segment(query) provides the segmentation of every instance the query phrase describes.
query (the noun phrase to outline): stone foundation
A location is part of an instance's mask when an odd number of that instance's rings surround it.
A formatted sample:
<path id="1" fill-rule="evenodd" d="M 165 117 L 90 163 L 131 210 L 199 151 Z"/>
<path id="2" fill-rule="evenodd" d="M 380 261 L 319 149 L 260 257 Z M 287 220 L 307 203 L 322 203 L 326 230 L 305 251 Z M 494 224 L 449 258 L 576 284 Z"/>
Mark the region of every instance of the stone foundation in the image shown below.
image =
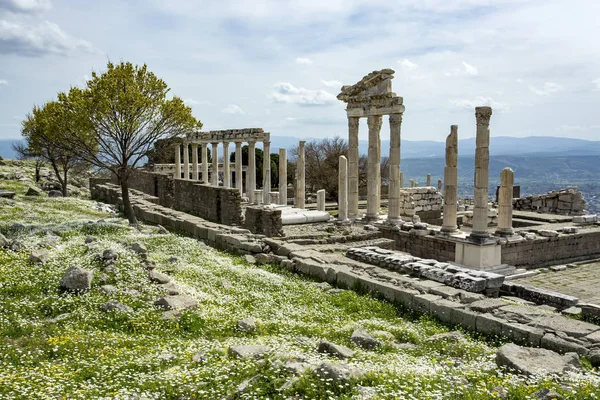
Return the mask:
<path id="1" fill-rule="evenodd" d="M 239 190 L 235 188 L 218 187 L 204 184 L 199 184 L 195 181 L 176 179 L 174 181 L 174 202 L 173 207 L 178 210 L 187 212 L 205 219 L 228 225 L 242 225 L 241 196 Z"/>
<path id="2" fill-rule="evenodd" d="M 585 214 L 586 202 L 582 193 L 578 191 L 576 187 L 571 187 L 566 189 L 556 190 L 543 195 L 528 196 L 523 198 L 513 199 L 513 209 L 527 211 L 537 211 L 545 213 L 564 215 L 581 215 Z"/>
<path id="3" fill-rule="evenodd" d="M 282 225 L 282 213 L 281 209 L 275 209 L 263 206 L 247 206 L 245 212 L 245 219 L 243 225 L 245 228 L 256 234 L 262 234 L 268 237 L 276 237 L 284 235 Z"/>

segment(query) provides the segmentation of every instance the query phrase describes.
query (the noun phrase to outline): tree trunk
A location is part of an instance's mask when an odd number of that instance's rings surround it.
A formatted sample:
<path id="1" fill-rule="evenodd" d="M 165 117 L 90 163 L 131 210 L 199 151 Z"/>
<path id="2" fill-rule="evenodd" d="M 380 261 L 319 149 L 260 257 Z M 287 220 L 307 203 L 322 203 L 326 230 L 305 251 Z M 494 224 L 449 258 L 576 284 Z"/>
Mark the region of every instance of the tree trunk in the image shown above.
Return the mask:
<path id="1" fill-rule="evenodd" d="M 40 181 L 41 177 L 40 175 L 41 165 L 40 163 L 36 162 L 35 165 L 35 182 L 37 183 Z"/>
<path id="2" fill-rule="evenodd" d="M 63 171 L 63 175 L 64 177 L 62 183 L 61 181 L 62 187 L 62 191 L 63 197 L 68 197 L 68 190 L 67 185 L 68 179 L 67 181 L 68 174 L 68 170 L 65 168 Z"/>
<path id="3" fill-rule="evenodd" d="M 124 213 L 130 224 L 135 225 L 138 223 L 136 218 L 130 201 L 128 189 L 128 183 L 126 178 L 119 177 L 121 187 L 123 204 Z"/>

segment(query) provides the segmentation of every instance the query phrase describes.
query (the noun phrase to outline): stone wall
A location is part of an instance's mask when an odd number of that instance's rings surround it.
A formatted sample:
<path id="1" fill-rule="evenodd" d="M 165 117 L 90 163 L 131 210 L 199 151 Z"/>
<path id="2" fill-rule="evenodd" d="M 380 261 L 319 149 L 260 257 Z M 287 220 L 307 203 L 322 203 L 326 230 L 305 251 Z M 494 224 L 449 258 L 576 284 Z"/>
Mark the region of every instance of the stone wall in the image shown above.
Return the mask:
<path id="1" fill-rule="evenodd" d="M 417 214 L 423 221 L 433 223 L 439 221 L 433 221 L 440 219 L 443 208 L 443 197 L 437 190 L 435 187 L 417 187 L 415 188 L 403 188 L 400 193 L 400 215 L 411 217 Z"/>
<path id="2" fill-rule="evenodd" d="M 513 209 L 525 211 L 539 211 L 545 213 L 564 215 L 581 215 L 585 214 L 586 202 L 582 193 L 577 190 L 577 187 L 569 187 L 569 188 L 553 191 L 543 195 L 528 196 L 523 198 L 513 199 Z"/>
<path id="3" fill-rule="evenodd" d="M 380 230 L 385 238 L 395 240 L 395 249 L 401 251 L 406 252 L 418 257 L 429 259 L 434 259 L 438 261 L 454 261 L 456 245 L 454 242 L 431 236 L 419 236 L 409 232 L 395 230 L 381 227 Z"/>
<path id="4" fill-rule="evenodd" d="M 176 179 L 174 181 L 174 208 L 208 220 L 217 222 L 228 225 L 242 225 L 241 197 L 238 189 L 212 186 L 208 185 L 200 184 L 195 181 Z"/>
<path id="5" fill-rule="evenodd" d="M 282 211 L 279 209 L 275 209 L 263 206 L 247 206 L 245 212 L 244 227 L 254 233 L 264 235 L 268 237 L 278 237 L 284 235 L 282 227 Z"/>
<path id="6" fill-rule="evenodd" d="M 487 226 L 497 226 L 498 222 L 498 208 L 488 208 L 487 221 Z M 464 216 L 463 221 L 464 226 L 473 226 L 473 211 L 465 211 L 463 215 Z"/>

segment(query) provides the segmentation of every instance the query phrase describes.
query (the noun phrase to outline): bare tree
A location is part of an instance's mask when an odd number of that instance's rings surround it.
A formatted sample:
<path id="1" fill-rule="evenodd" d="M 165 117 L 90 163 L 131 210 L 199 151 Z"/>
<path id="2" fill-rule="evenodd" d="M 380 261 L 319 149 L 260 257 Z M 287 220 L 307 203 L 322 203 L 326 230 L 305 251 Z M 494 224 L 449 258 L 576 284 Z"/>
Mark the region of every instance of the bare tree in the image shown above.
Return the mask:
<path id="1" fill-rule="evenodd" d="M 35 169 L 35 183 L 39 182 L 41 179 L 40 170 L 45 164 L 44 158 L 40 155 L 31 150 L 25 143 L 21 141 L 16 141 L 11 146 L 14 152 L 16 153 L 19 160 L 33 160 Z"/>

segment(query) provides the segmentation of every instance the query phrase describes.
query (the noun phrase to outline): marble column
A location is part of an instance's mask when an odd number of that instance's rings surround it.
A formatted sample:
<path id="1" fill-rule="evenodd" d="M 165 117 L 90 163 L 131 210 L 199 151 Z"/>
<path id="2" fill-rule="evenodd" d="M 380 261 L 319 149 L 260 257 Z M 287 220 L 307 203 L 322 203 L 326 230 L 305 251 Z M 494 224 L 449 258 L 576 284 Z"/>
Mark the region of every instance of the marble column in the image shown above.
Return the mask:
<path id="1" fill-rule="evenodd" d="M 285 148 L 280 148 L 279 151 L 279 205 L 287 205 L 287 154 Z"/>
<path id="2" fill-rule="evenodd" d="M 185 181 L 190 179 L 189 170 L 189 145 L 186 141 L 183 146 L 184 169 L 184 177 Z"/>
<path id="3" fill-rule="evenodd" d="M 247 181 L 247 194 L 251 203 L 255 203 L 256 178 L 255 150 L 256 143 L 253 141 L 248 142 L 248 158 Z"/>
<path id="4" fill-rule="evenodd" d="M 177 144 L 175 147 L 175 173 L 174 175 L 176 179 L 181 179 L 181 144 Z"/>
<path id="5" fill-rule="evenodd" d="M 390 130 L 390 141 L 389 164 L 389 175 L 390 181 L 389 185 L 388 210 L 388 222 L 392 223 L 396 223 L 400 221 L 400 192 L 401 188 L 400 184 L 401 140 L 401 130 L 402 114 L 392 114 L 389 116 Z"/>
<path id="6" fill-rule="evenodd" d="M 426 186 L 429 187 L 431 186 L 431 174 L 427 174 L 426 181 Z"/>
<path id="7" fill-rule="evenodd" d="M 270 204 L 271 179 L 271 168 L 270 145 L 270 141 L 266 140 L 263 143 L 263 204 Z"/>
<path id="8" fill-rule="evenodd" d="M 440 231 L 449 233 L 457 231 L 457 192 L 458 170 L 457 166 L 458 156 L 458 140 L 457 125 L 451 125 L 451 131 L 446 140 L 446 148 L 445 153 L 446 165 L 444 171 L 444 194 L 443 217 L 443 224 Z"/>
<path id="9" fill-rule="evenodd" d="M 382 123 L 382 115 L 372 115 L 368 117 L 369 139 L 368 148 L 367 191 L 367 207 L 366 220 L 375 220 L 379 217 L 380 205 L 380 131 Z"/>
<path id="10" fill-rule="evenodd" d="M 191 144 L 192 156 L 192 180 L 198 181 L 199 180 L 198 157 L 198 145 L 197 143 L 193 143 Z"/>
<path id="11" fill-rule="evenodd" d="M 399 186 L 401 189 L 404 188 L 404 179 L 403 172 L 400 172 L 399 175 Z"/>
<path id="12" fill-rule="evenodd" d="M 321 189 L 317 191 L 317 211 L 325 211 L 325 203 L 326 191 L 323 189 Z"/>
<path id="13" fill-rule="evenodd" d="M 491 107 L 476 107 L 475 112 L 477 122 L 474 185 L 474 194 L 473 225 L 471 237 L 475 239 L 484 238 L 489 236 L 487 228 L 488 206 L 489 164 L 489 149 L 490 133 L 489 124 L 492 113 Z"/>
<path id="14" fill-rule="evenodd" d="M 202 180 L 204 184 L 209 184 L 208 161 L 208 154 L 207 143 L 201 143 L 201 150 L 202 172 Z"/>
<path id="15" fill-rule="evenodd" d="M 211 179 L 211 183 L 214 187 L 219 185 L 219 181 L 218 177 L 219 173 L 218 158 L 218 143 L 212 143 L 212 164 Z"/>
<path id="16" fill-rule="evenodd" d="M 223 145 L 223 186 L 227 188 L 228 188 L 232 185 L 230 185 L 231 176 L 229 158 L 229 142 L 224 140 Z"/>
<path id="17" fill-rule="evenodd" d="M 441 192 L 442 190 L 442 179 L 438 179 L 437 188 L 438 192 Z"/>
<path id="18" fill-rule="evenodd" d="M 349 141 L 348 160 L 348 216 L 353 219 L 358 217 L 359 179 L 358 165 L 359 163 L 358 137 L 359 127 L 359 117 L 348 117 Z"/>
<path id="19" fill-rule="evenodd" d="M 348 220 L 348 162 L 346 156 L 339 156 L 339 166 L 338 189 L 338 220 L 343 221 Z"/>
<path id="20" fill-rule="evenodd" d="M 242 171 L 242 142 L 235 142 L 235 147 L 236 145 L 235 152 L 235 187 L 240 191 L 240 195 L 243 195 L 243 191 L 242 184 L 243 180 Z"/>
<path id="21" fill-rule="evenodd" d="M 514 171 L 510 168 L 504 168 L 501 173 L 500 176 L 501 185 L 499 189 L 498 200 L 498 224 L 496 234 L 509 236 L 514 234 L 514 230 L 512 226 L 512 203 L 514 179 Z"/>
<path id="22" fill-rule="evenodd" d="M 298 149 L 297 170 L 296 185 L 296 207 L 301 209 L 305 209 L 305 145 L 306 141 L 300 141 Z"/>

